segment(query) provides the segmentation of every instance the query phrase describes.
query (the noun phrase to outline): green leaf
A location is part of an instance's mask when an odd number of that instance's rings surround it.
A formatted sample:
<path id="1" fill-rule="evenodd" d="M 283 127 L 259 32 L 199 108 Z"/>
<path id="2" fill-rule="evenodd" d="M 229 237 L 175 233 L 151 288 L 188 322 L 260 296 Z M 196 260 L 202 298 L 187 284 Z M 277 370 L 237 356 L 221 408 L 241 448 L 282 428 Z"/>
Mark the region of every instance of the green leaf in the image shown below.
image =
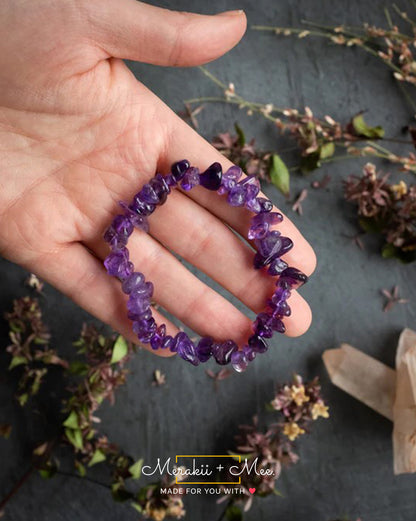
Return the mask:
<path id="1" fill-rule="evenodd" d="M 282 160 L 279 155 L 273 154 L 271 158 L 269 173 L 271 181 L 284 195 L 288 195 L 290 190 L 290 176 L 288 168 Z"/>
<path id="2" fill-rule="evenodd" d="M 51 469 L 39 469 L 39 472 L 40 476 L 44 479 L 48 479 L 52 478 L 55 473 L 55 471 Z"/>
<path id="3" fill-rule="evenodd" d="M 74 465 L 78 472 L 81 477 L 85 477 L 87 471 L 86 470 L 85 466 L 81 463 L 79 461 L 75 460 Z"/>
<path id="4" fill-rule="evenodd" d="M 142 507 L 137 503 L 136 502 L 132 502 L 131 505 L 134 509 L 140 513 L 144 512 L 143 511 Z"/>
<path id="5" fill-rule="evenodd" d="M 69 368 L 69 372 L 76 375 L 83 376 L 87 374 L 88 370 L 88 365 L 85 363 L 78 360 L 75 360 L 70 363 Z"/>
<path id="6" fill-rule="evenodd" d="M 230 503 L 227 507 L 225 513 L 225 518 L 229 521 L 242 521 L 243 517 L 243 513 L 239 507 L 232 503 Z"/>
<path id="7" fill-rule="evenodd" d="M 129 471 L 133 479 L 138 479 L 141 477 L 141 473 L 144 460 L 143 459 L 139 459 L 139 460 L 129 467 Z"/>
<path id="8" fill-rule="evenodd" d="M 63 426 L 67 427 L 71 429 L 79 429 L 78 417 L 76 412 L 75 411 L 71 411 L 71 412 L 64 422 L 63 421 Z"/>
<path id="9" fill-rule="evenodd" d="M 27 402 L 29 397 L 28 393 L 24 393 L 18 396 L 17 395 L 17 399 L 20 405 L 21 406 L 23 407 Z"/>
<path id="10" fill-rule="evenodd" d="M 45 345 L 49 343 L 49 341 L 48 340 L 37 337 L 33 340 L 34 344 L 41 345 Z"/>
<path id="11" fill-rule="evenodd" d="M 103 452 L 98 449 L 97 448 L 88 464 L 89 468 L 90 467 L 94 465 L 97 464 L 106 460 L 106 456 Z"/>
<path id="12" fill-rule="evenodd" d="M 238 137 L 238 144 L 242 147 L 245 145 L 246 141 L 245 135 L 242 129 L 238 124 L 239 123 L 235 123 L 234 127 Z"/>
<path id="13" fill-rule="evenodd" d="M 10 370 L 17 366 L 24 364 L 27 364 L 28 362 L 27 358 L 22 356 L 13 356 L 8 369 Z"/>
<path id="14" fill-rule="evenodd" d="M 329 143 L 325 143 L 320 147 L 319 151 L 319 155 L 320 159 L 325 159 L 329 158 L 333 156 L 335 152 L 335 146 L 333 142 L 327 142 Z"/>
<path id="15" fill-rule="evenodd" d="M 321 166 L 320 159 L 320 151 L 318 148 L 318 150 L 306 156 L 302 156 L 301 158 L 300 165 L 300 169 L 303 174 L 307 174 L 317 169 Z"/>
<path id="16" fill-rule="evenodd" d="M 40 476 L 44 479 L 49 479 L 53 477 L 56 473 L 58 469 L 56 462 L 49 459 L 45 462 L 44 462 L 42 467 L 38 469 L 39 471 Z"/>
<path id="17" fill-rule="evenodd" d="M 416 261 L 416 250 L 403 251 L 403 249 L 395 247 L 393 244 L 387 243 L 382 247 L 382 257 L 387 259 L 394 258 L 400 260 L 402 263 L 407 264 Z"/>
<path id="18" fill-rule="evenodd" d="M 21 326 L 17 323 L 13 321 L 10 321 L 9 324 L 10 329 L 15 332 L 18 333 L 18 332 L 22 332 L 22 330 Z"/>
<path id="19" fill-rule="evenodd" d="M 120 335 L 116 340 L 113 347 L 112 357 L 110 363 L 112 364 L 120 362 L 128 353 L 128 345 L 126 340 Z"/>
<path id="20" fill-rule="evenodd" d="M 363 115 L 364 114 L 360 113 L 352 118 L 351 124 L 353 128 L 355 135 L 365 137 L 372 139 L 376 139 L 383 138 L 385 134 L 384 129 L 380 126 L 372 127 L 368 126 L 364 119 Z"/>
<path id="21" fill-rule="evenodd" d="M 65 434 L 67 438 L 74 447 L 80 450 L 84 449 L 83 448 L 83 442 L 82 433 L 80 429 L 72 429 L 69 428 L 65 429 Z"/>

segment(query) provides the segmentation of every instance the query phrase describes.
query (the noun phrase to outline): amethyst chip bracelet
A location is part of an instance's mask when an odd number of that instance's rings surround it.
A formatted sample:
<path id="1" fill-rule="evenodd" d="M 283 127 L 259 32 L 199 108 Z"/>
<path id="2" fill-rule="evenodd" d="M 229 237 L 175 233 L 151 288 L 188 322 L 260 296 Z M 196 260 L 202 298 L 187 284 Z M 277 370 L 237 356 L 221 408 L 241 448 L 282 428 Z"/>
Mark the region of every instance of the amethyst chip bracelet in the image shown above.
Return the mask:
<path id="1" fill-rule="evenodd" d="M 216 161 L 202 174 L 185 159 L 172 165 L 170 173 L 165 176 L 157 174 L 135 195 L 131 204 L 120 202 L 123 213 L 116 216 L 104 235 L 104 239 L 110 246 L 112 251 L 104 261 L 107 272 L 121 281 L 123 292 L 128 295 L 127 307 L 129 319 L 133 321 L 133 330 L 141 343 L 150 344 L 152 349 L 168 349 L 194 365 L 208 361 L 212 356 L 219 365 L 231 364 L 236 371 L 243 372 L 256 355 L 268 350 L 268 341 L 275 332 L 284 333 L 286 329 L 282 319 L 292 313 L 287 301 L 293 288 L 297 288 L 307 281 L 307 276 L 297 269 L 290 266 L 280 258 L 294 246 L 292 240 L 271 227 L 283 221 L 282 214 L 272 211 L 273 205 L 270 200 L 259 196 L 260 186 L 258 179 L 252 175 L 242 177 L 242 170 L 234 165 L 223 173 L 221 165 Z M 257 251 L 254 256 L 254 269 L 267 268 L 268 274 L 277 278 L 276 289 L 267 304 L 266 310 L 258 314 L 252 326 L 253 333 L 241 350 L 233 340 L 217 341 L 210 337 L 203 337 L 196 343 L 184 332 L 180 332 L 174 337 L 167 335 L 165 324 L 157 325 L 152 315 L 151 300 L 153 293 L 153 284 L 146 281 L 143 274 L 134 270 L 134 265 L 129 259 L 128 240 L 135 227 L 145 232 L 149 231 L 148 217 L 156 208 L 164 203 L 172 188 L 180 186 L 183 190 L 188 191 L 198 184 L 219 194 L 226 194 L 228 203 L 232 206 L 246 208 L 255 214 L 251 219 L 247 237 L 254 242 Z"/>

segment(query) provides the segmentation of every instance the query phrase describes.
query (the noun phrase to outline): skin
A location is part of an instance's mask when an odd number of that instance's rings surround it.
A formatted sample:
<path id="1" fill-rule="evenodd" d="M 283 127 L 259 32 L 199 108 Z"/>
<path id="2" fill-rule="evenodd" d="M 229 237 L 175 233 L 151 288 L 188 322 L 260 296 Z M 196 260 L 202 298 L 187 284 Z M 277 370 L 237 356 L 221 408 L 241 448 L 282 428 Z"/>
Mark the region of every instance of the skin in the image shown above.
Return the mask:
<path id="1" fill-rule="evenodd" d="M 119 209 L 118 200 L 129 200 L 156 171 L 168 172 L 171 163 L 184 158 L 203 169 L 216 160 L 226 169 L 230 163 L 134 77 L 122 60 L 127 59 L 168 66 L 196 66 L 219 57 L 238 43 L 246 30 L 246 18 L 242 11 L 209 16 L 169 11 L 130 0 L 3 0 L 0 4 L 0 199 L 0 254 L 49 282 L 85 309 L 130 339 L 134 340 L 119 282 L 106 274 L 101 262 L 109 251 L 102 239 L 103 232 Z M 230 208 L 222 197 L 198 187 L 186 194 L 176 189 L 150 219 L 151 235 L 135 231 L 130 240 L 131 256 L 136 266 L 155 286 L 155 301 L 200 334 L 243 341 L 250 331 L 250 320 L 228 301 L 189 272 L 169 251 L 174 251 L 211 277 L 256 312 L 262 310 L 275 285 L 269 276 L 252 269 L 253 252 L 230 229 L 246 235 L 250 213 L 243 209 Z M 314 251 L 287 217 L 278 228 L 294 240 L 295 246 L 284 258 L 310 276 L 316 265 Z M 305 332 L 311 323 L 311 313 L 306 301 L 294 291 L 290 299 L 292 314 L 286 321 L 288 335 L 296 336 Z M 158 323 L 166 322 L 169 335 L 178 330 L 155 310 L 154 315 Z"/>

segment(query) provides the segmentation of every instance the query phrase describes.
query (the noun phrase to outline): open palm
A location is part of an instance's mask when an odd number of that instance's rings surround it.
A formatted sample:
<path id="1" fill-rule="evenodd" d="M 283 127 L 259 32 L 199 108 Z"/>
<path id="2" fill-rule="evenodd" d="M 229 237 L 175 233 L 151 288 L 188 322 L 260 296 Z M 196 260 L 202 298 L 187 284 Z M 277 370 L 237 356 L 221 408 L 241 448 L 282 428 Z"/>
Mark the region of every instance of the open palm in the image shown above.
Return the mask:
<path id="1" fill-rule="evenodd" d="M 134 77 L 123 62 L 124 58 L 162 65 L 194 65 L 214 59 L 228 50 L 238 42 L 245 30 L 245 16 L 241 13 L 207 16 L 170 12 L 131 0 L 35 0 L 3 0 L 0 9 L 0 253 L 48 281 L 84 308 L 128 337 L 134 339 L 126 313 L 124 297 L 116 280 L 106 275 L 101 261 L 108 252 L 101 235 L 118 209 L 118 200 L 129 200 L 157 170 L 167 172 L 171 163 L 184 158 L 203 169 L 216 160 L 226 166 L 227 161 Z M 257 313 L 273 290 L 270 278 L 252 269 L 252 250 L 229 229 L 245 235 L 250 214 L 244 209 L 231 209 L 219 196 L 197 188 L 189 195 L 175 190 L 167 203 L 150 218 L 150 236 L 135 230 L 130 242 L 132 259 L 146 277 L 155 282 L 155 301 L 200 334 L 243 341 L 249 331 L 249 320 L 228 301 L 189 272 L 170 251 L 175 252 L 209 275 Z M 316 265 L 313 250 L 286 218 L 281 227 L 295 241 L 295 247 L 286 255 L 291 264 L 310 274 Z M 292 316 L 286 320 L 287 333 L 294 336 L 303 333 L 310 324 L 310 310 L 305 301 L 295 292 L 291 298 Z M 155 321 L 167 323 L 169 334 L 175 334 L 176 328 L 154 311 Z"/>

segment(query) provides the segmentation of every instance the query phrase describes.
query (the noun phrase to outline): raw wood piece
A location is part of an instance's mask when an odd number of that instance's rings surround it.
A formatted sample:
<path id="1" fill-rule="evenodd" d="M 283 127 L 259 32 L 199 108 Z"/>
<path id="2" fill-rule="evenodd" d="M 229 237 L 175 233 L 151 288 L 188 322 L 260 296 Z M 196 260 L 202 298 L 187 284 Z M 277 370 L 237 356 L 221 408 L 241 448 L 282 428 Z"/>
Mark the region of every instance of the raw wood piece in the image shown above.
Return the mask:
<path id="1" fill-rule="evenodd" d="M 393 421 L 393 405 L 395 393 L 396 379 L 396 372 L 388 366 L 347 344 L 341 344 L 341 348 L 326 350 L 323 354 L 323 359 L 330 378 L 332 383 L 387 418 Z"/>
<path id="2" fill-rule="evenodd" d="M 396 365 L 397 379 L 396 394 L 393 411 L 394 426 L 393 435 L 394 465 L 394 470 L 395 474 L 407 473 L 416 471 L 416 332 L 409 329 L 404 329 L 400 337 L 396 357 Z"/>

